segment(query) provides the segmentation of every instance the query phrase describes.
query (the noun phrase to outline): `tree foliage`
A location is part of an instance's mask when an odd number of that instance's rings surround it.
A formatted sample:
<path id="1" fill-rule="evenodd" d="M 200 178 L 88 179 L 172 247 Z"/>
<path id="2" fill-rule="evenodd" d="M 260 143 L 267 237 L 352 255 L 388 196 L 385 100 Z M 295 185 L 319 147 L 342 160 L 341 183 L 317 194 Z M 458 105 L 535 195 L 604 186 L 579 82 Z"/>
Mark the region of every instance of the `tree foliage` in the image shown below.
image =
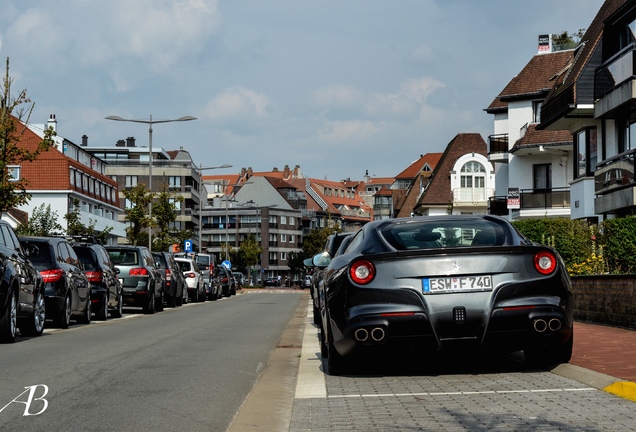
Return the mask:
<path id="1" fill-rule="evenodd" d="M 171 245 L 175 243 L 182 244 L 183 240 L 174 235 L 170 230 L 170 226 L 176 219 L 175 210 L 177 210 L 177 202 L 183 203 L 184 198 L 175 194 L 170 194 L 165 184 L 162 191 L 158 194 L 153 202 L 152 209 L 153 218 L 158 232 L 153 239 L 153 251 L 168 251 Z"/>
<path id="2" fill-rule="evenodd" d="M 18 92 L 17 96 L 12 96 L 11 87 L 13 80 L 9 75 L 9 57 L 6 61 L 6 71 L 2 84 L 2 94 L 0 100 L 0 213 L 28 203 L 31 197 L 26 190 L 29 184 L 28 180 L 22 176 L 14 179 L 9 169 L 13 166 L 20 167 L 26 162 L 34 161 L 41 153 L 52 148 L 55 132 L 50 128 L 44 130 L 44 138 L 34 147 L 27 148 L 24 142 L 30 117 L 35 105 L 27 96 L 26 89 Z M 25 104 L 29 107 L 19 107 Z"/>
<path id="3" fill-rule="evenodd" d="M 64 234 L 64 229 L 58 222 L 58 215 L 57 211 L 52 211 L 50 204 L 43 204 L 34 208 L 32 215 L 29 219 L 27 224 L 24 224 L 17 227 L 16 231 L 19 235 L 36 236 L 59 236 Z"/>
<path id="4" fill-rule="evenodd" d="M 239 248 L 234 255 L 232 263 L 239 271 L 246 271 L 249 275 L 251 269 L 255 267 L 263 250 L 260 244 L 256 239 L 254 235 L 250 233 L 247 237 L 241 244 Z"/>
<path id="5" fill-rule="evenodd" d="M 67 226 L 66 235 L 71 237 L 80 236 L 94 237 L 99 240 L 101 244 L 105 244 L 108 242 L 109 234 L 113 229 L 113 227 L 107 227 L 101 231 L 96 230 L 95 227 L 97 221 L 89 218 L 89 226 L 85 226 L 81 220 L 81 216 L 79 206 L 79 200 L 73 200 L 73 209 L 63 217 L 67 220 Z"/>
<path id="6" fill-rule="evenodd" d="M 129 224 L 125 229 L 128 241 L 132 245 L 148 246 L 148 240 L 147 227 L 155 225 L 148 213 L 148 208 L 152 198 L 152 194 L 145 184 L 141 183 L 134 187 L 124 190 L 124 196 L 129 202 L 130 207 L 125 208 L 125 221 Z"/>

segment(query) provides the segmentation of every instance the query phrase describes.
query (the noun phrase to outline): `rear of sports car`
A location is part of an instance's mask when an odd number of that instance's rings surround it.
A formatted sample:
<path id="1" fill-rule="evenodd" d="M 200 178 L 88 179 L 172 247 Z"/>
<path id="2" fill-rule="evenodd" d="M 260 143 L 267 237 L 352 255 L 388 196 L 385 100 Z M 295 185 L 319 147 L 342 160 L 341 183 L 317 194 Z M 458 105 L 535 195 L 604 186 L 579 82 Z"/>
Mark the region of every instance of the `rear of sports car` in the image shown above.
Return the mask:
<path id="1" fill-rule="evenodd" d="M 423 242 L 438 241 L 425 247 L 403 247 L 398 250 L 350 256 L 348 264 L 332 274 L 329 297 L 329 312 L 333 344 L 339 354 L 346 356 L 362 349 L 380 348 L 400 344 L 425 349 L 440 350 L 484 347 L 504 351 L 524 350 L 529 360 L 551 362 L 567 362 L 571 356 L 573 303 L 569 277 L 558 254 L 548 247 L 506 240 L 510 232 L 491 244 L 480 244 L 476 239 L 482 225 L 477 224 L 464 242 L 444 242 L 444 226 L 433 232 L 441 232 L 440 236 L 428 234 L 415 237 Z"/>

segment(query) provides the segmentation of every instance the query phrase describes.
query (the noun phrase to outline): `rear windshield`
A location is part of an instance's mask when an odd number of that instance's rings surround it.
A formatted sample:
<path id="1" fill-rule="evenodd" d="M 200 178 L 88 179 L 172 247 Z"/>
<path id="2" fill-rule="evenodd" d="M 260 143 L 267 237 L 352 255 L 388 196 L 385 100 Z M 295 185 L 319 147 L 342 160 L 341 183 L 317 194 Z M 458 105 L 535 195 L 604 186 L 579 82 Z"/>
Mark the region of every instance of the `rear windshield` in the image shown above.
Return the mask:
<path id="1" fill-rule="evenodd" d="M 484 246 L 497 246 L 508 245 L 506 231 L 502 225 L 493 220 L 479 219 L 443 219 L 427 218 L 420 221 L 412 221 L 389 224 L 379 232 L 392 246 L 398 250 L 452 247 Z"/>
<path id="2" fill-rule="evenodd" d="M 108 253 L 114 265 L 136 265 L 138 262 L 138 255 L 136 250 L 125 249 L 119 250 L 110 250 L 109 248 Z"/>
<path id="3" fill-rule="evenodd" d="M 81 247 L 73 247 L 79 259 L 84 265 L 86 269 L 93 269 L 97 267 L 97 256 L 93 250 L 89 248 Z"/>
<path id="4" fill-rule="evenodd" d="M 184 272 L 191 271 L 191 267 L 190 262 L 186 261 L 177 261 L 177 265 L 178 264 L 181 271 Z"/>
<path id="5" fill-rule="evenodd" d="M 210 257 L 208 256 L 197 255 L 196 260 L 196 262 L 199 268 L 205 270 L 209 270 L 210 264 Z"/>
<path id="6" fill-rule="evenodd" d="M 51 245 L 46 241 L 34 241 L 30 240 L 24 243 L 32 244 L 38 247 L 38 253 L 29 257 L 29 260 L 37 267 L 41 267 L 44 265 L 49 265 L 55 262 L 55 257 L 51 253 Z"/>

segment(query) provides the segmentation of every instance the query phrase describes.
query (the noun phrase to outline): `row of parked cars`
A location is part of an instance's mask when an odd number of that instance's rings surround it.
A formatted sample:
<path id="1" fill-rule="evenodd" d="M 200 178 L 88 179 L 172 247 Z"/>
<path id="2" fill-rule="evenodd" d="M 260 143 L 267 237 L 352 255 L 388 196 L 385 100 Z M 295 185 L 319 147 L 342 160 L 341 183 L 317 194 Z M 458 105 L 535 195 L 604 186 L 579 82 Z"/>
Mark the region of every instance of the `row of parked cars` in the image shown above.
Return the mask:
<path id="1" fill-rule="evenodd" d="M 167 252 L 151 252 L 143 246 L 104 246 L 89 238 L 71 240 L 59 237 L 18 237 L 8 223 L 0 220 L 0 342 L 14 342 L 18 328 L 22 336 L 40 336 L 47 320 L 59 328 L 68 328 L 72 320 L 82 323 L 90 323 L 94 315 L 97 320 L 122 317 L 124 306 L 141 307 L 145 313 L 152 314 L 168 307 L 177 307 L 189 302 L 214 300 L 236 294 L 237 284 L 232 272 L 224 266 L 215 266 L 212 259 L 207 260 L 208 266 L 202 264 L 203 270 L 197 265 L 198 256 L 176 256 Z"/>

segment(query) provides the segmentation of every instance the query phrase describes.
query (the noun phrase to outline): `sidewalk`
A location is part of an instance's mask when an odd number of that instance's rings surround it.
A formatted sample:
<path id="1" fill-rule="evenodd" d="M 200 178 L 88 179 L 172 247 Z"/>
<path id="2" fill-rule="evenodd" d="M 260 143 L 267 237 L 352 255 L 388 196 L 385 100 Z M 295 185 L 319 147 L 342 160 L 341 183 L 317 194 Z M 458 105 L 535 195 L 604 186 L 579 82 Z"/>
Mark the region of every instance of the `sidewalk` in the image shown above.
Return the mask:
<path id="1" fill-rule="evenodd" d="M 570 364 L 619 379 L 618 381 L 606 386 L 604 390 L 636 402 L 636 330 L 631 330 L 603 325 L 574 322 L 574 340 L 573 353 Z"/>

